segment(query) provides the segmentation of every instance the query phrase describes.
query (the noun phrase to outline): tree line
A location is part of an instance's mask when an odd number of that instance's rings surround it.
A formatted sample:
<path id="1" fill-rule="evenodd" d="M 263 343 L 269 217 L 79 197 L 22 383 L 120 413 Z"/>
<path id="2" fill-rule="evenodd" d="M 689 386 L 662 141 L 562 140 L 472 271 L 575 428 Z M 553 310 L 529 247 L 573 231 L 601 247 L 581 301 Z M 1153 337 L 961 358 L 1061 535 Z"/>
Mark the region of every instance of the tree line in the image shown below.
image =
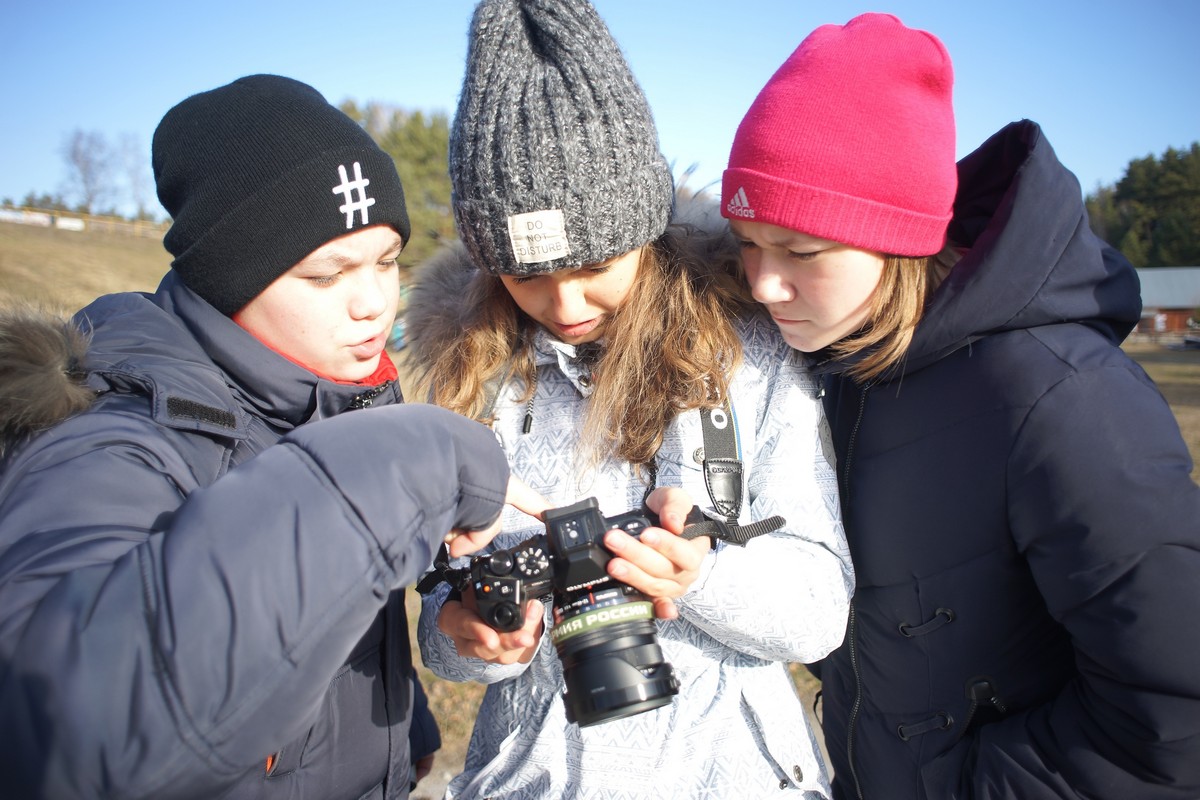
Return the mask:
<path id="1" fill-rule="evenodd" d="M 1123 177 L 1113 186 L 1102 186 L 1084 198 L 1093 231 L 1122 251 L 1136 267 L 1200 266 L 1200 141 L 1183 150 L 1169 148 L 1160 156 L 1150 155 L 1130 162 Z M 404 260 L 409 264 L 420 263 L 444 241 L 456 236 L 450 206 L 450 182 L 447 174 L 449 120 L 446 114 L 409 111 L 379 103 L 360 105 L 349 99 L 339 107 L 364 127 L 396 163 L 404 188 L 413 230 L 413 243 L 405 249 Z M 66 186 L 56 194 L 27 194 L 20 205 L 47 210 L 102 214 L 142 220 L 157 218 L 158 213 L 147 159 L 138 139 L 127 133 L 112 143 L 100 132 L 76 129 L 66 136 L 60 150 L 66 164 Z M 680 178 L 685 185 L 689 171 Z M 129 210 L 118 213 L 118 205 Z M 6 198 L 4 205 L 15 205 Z"/>
<path id="2" fill-rule="evenodd" d="M 1200 141 L 1185 150 L 1170 148 L 1160 157 L 1149 156 L 1131 161 L 1123 176 L 1114 187 L 1102 187 L 1085 199 L 1093 230 L 1102 238 L 1119 249 L 1136 267 L 1181 266 L 1200 266 Z"/>

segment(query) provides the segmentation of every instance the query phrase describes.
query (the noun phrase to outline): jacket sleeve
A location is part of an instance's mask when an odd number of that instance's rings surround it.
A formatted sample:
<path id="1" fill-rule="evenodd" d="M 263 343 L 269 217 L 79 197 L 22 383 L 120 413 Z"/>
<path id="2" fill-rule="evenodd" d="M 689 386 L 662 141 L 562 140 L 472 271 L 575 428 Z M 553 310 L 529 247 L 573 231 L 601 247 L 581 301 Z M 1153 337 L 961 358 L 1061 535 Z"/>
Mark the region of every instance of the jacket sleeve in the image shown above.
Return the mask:
<path id="1" fill-rule="evenodd" d="M 960 797 L 1086 797 L 1104 800 L 1200 797 L 1200 573 L 1200 488 L 1188 477 L 1192 464 L 1169 406 L 1137 366 L 1077 372 L 1044 395 L 1029 414 L 1009 464 L 1010 516 L 1014 538 L 1026 557 L 1050 614 L 1066 629 L 1075 650 L 1076 674 L 1051 701 L 981 728 L 951 754 L 943 770 L 953 770 Z"/>
<path id="2" fill-rule="evenodd" d="M 162 798 L 185 792 L 211 795 L 255 765 L 278 741 L 290 741 L 312 724 L 329 681 L 394 590 L 416 580 L 449 528 L 484 528 L 498 516 L 504 500 L 509 467 L 488 429 L 438 408 L 411 405 L 358 411 L 305 426 L 185 499 L 177 478 L 187 469 L 142 418 L 100 411 L 71 419 L 34 441 L 0 477 L 0 719 L 0 784 L 20 796 Z"/>
<path id="3" fill-rule="evenodd" d="M 730 647 L 766 660 L 810 662 L 820 659 L 839 645 L 844 637 L 854 577 L 841 520 L 831 445 L 825 446 L 825 422 L 813 377 L 780 339 L 783 349 L 758 362 L 769 365 L 756 403 L 735 385 L 733 400 L 740 428 L 753 423 L 755 432 L 748 477 L 749 509 L 743 512 L 742 524 L 779 514 L 787 524 L 777 532 L 754 539 L 743 547 L 722 544 L 709 558 L 706 571 L 679 603 L 680 612 L 686 619 Z M 709 499 L 701 486 L 702 503 Z"/>

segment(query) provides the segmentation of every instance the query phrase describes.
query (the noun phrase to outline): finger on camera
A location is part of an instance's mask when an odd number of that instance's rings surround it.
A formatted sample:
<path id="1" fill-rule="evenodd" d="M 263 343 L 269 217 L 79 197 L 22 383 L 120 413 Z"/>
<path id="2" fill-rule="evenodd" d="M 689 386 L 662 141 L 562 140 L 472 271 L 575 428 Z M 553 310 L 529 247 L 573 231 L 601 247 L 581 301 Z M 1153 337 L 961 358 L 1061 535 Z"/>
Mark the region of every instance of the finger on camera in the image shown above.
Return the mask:
<path id="1" fill-rule="evenodd" d="M 618 530 L 609 531 L 604 538 L 604 546 L 617 557 L 642 572 L 660 577 L 670 575 L 676 568 L 674 561 L 668 554 L 662 551 L 664 540 L 677 538 L 670 534 L 655 528 L 646 528 L 638 539 Z M 609 574 L 618 579 L 635 585 L 624 577 L 613 573 L 610 568 Z M 616 569 L 623 569 L 618 562 Z M 610 567 L 615 565 L 610 560 Z M 672 550 L 668 545 L 666 550 Z"/>
<path id="2" fill-rule="evenodd" d="M 507 492 L 506 503 L 523 512 L 540 520 L 544 511 L 550 507 L 550 503 L 539 493 L 515 475 L 510 475 Z"/>
<path id="3" fill-rule="evenodd" d="M 438 619 L 438 628 L 453 640 L 460 655 L 476 655 L 472 651 L 477 649 L 490 650 L 495 649 L 499 643 L 499 635 L 474 612 L 466 608 L 459 601 L 447 601 L 443 607 Z"/>
<path id="4" fill-rule="evenodd" d="M 544 617 L 544 606 L 539 600 L 531 600 L 526 604 L 524 621 L 521 628 L 515 631 L 500 633 L 500 647 L 507 649 L 522 649 L 536 645 L 541 634 Z"/>
<path id="5" fill-rule="evenodd" d="M 673 599 L 666 597 L 657 597 L 652 599 L 655 616 L 657 619 L 668 620 L 679 618 L 679 611 Z"/>
<path id="6" fill-rule="evenodd" d="M 704 540 L 685 540 L 663 529 L 650 527 L 644 530 L 636 540 L 618 531 L 608 533 L 604 543 L 615 553 L 633 562 L 649 573 L 663 577 L 667 577 L 676 572 L 694 570 L 698 568 L 707 550 L 707 537 L 700 537 Z"/>
<path id="7" fill-rule="evenodd" d="M 651 599 L 676 597 L 683 593 L 683 587 L 670 577 L 670 570 L 659 573 L 649 572 L 632 562 L 624 559 L 614 558 L 608 563 L 608 572 L 612 577 L 641 592 Z"/>
<path id="8" fill-rule="evenodd" d="M 654 489 L 646 500 L 647 506 L 658 515 L 663 528 L 674 534 L 680 534 L 694 505 L 691 495 L 680 487 L 659 487 Z"/>
<path id="9" fill-rule="evenodd" d="M 444 538 L 450 557 L 456 557 L 465 556 L 476 552 L 491 542 L 501 529 L 501 517 L 497 518 L 487 529 L 475 530 L 453 529 Z"/>

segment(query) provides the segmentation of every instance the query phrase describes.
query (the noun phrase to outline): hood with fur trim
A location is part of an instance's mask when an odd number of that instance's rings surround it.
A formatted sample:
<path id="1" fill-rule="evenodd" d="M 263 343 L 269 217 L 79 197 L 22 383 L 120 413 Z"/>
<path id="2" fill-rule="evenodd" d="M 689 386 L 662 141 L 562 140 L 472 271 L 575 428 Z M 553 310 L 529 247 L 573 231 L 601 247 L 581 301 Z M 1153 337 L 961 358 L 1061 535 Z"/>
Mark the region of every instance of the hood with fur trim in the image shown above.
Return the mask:
<path id="1" fill-rule="evenodd" d="M 89 337 L 70 320 L 46 310 L 32 307 L 8 307 L 0 310 L 0 393 L 0 458 L 30 436 L 86 409 L 96 395 L 86 384 L 85 362 Z"/>

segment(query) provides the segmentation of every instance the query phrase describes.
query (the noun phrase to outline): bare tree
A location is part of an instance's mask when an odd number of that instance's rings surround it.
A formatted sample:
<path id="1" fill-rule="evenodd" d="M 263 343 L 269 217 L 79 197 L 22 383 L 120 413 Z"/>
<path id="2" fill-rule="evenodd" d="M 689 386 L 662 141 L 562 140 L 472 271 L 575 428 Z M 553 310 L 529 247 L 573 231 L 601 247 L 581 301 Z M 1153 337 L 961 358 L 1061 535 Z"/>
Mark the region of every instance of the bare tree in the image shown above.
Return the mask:
<path id="1" fill-rule="evenodd" d="M 87 131 L 75 129 L 68 136 L 61 151 L 67 164 L 67 185 L 64 194 L 78 200 L 76 207 L 86 213 L 93 213 L 99 210 L 101 204 L 115 193 L 111 182 L 114 160 L 112 151 L 103 134 L 97 131 Z"/>
<path id="2" fill-rule="evenodd" d="M 126 186 L 136 219 L 148 219 L 152 217 L 149 205 L 152 194 L 148 165 L 148 155 L 142 146 L 141 139 L 135 134 L 127 132 L 121 135 L 119 147 L 121 167 L 124 173 Z"/>

